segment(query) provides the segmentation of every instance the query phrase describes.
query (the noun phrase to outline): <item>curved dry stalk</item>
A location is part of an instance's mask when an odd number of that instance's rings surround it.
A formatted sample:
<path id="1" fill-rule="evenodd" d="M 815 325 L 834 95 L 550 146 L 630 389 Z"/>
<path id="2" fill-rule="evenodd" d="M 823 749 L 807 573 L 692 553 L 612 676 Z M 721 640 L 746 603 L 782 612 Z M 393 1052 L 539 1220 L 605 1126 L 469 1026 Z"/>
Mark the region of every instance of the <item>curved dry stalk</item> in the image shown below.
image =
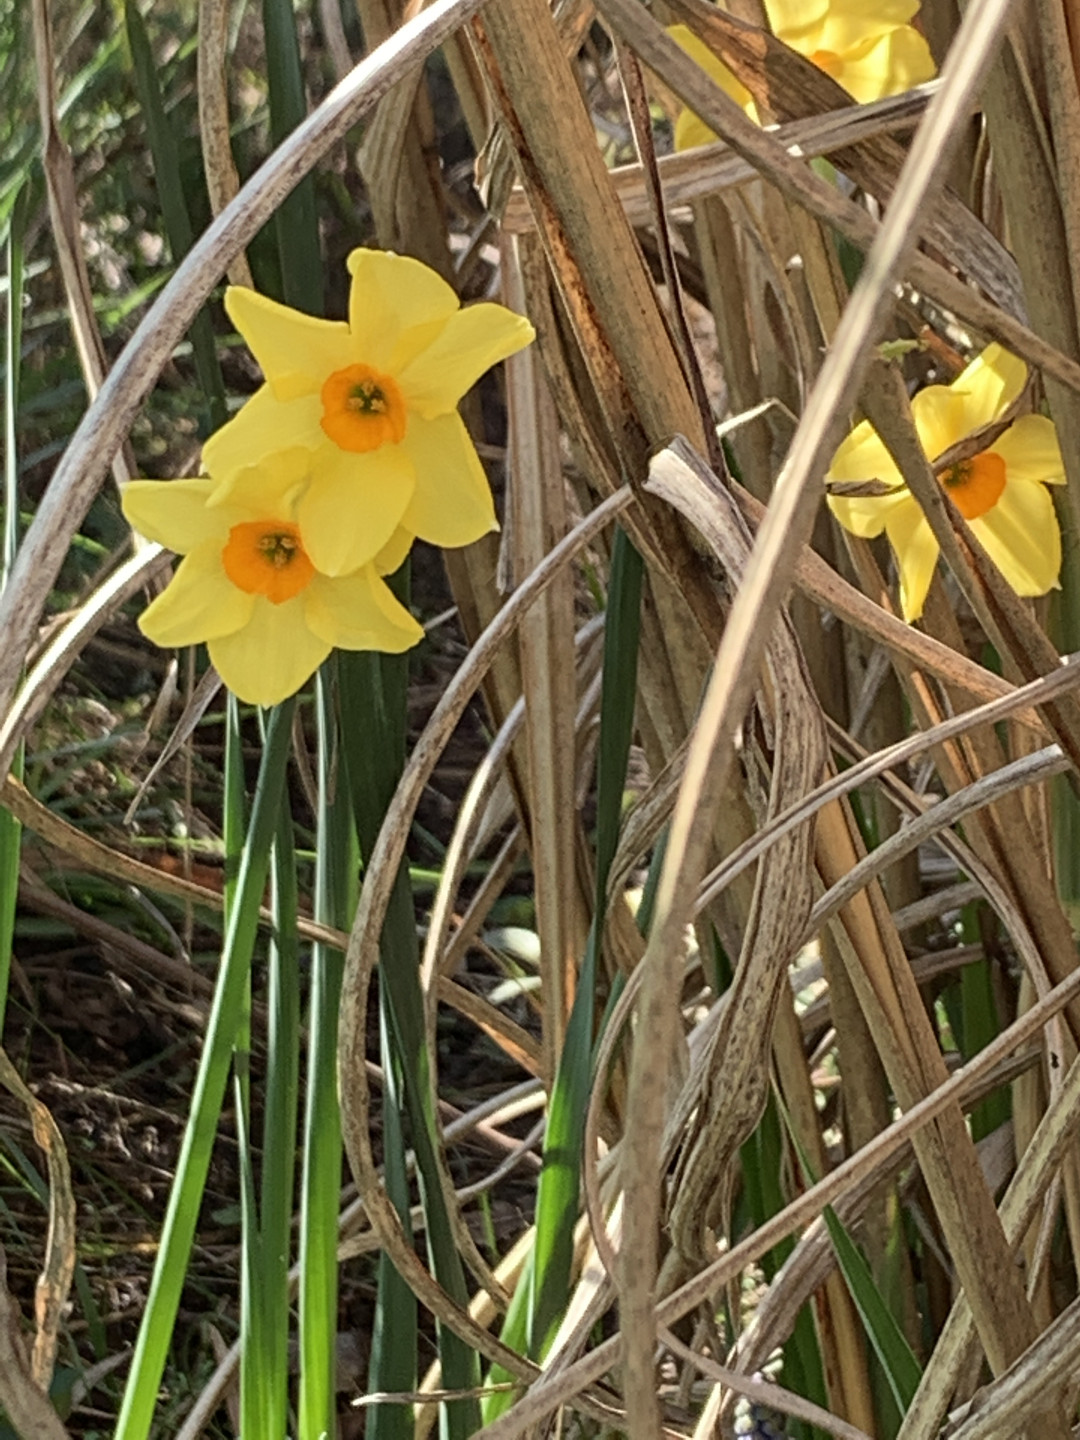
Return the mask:
<path id="1" fill-rule="evenodd" d="M 1000 1208 L 1002 1222 L 1011 1246 L 1018 1246 L 1032 1222 L 1052 1174 L 1056 1173 L 1067 1149 L 1073 1142 L 1080 1116 L 1080 1059 L 1073 1061 L 1057 1093 L 1051 1099 L 1028 1146 L 1021 1156 Z M 930 1440 L 938 1431 L 975 1332 L 968 1300 L 961 1294 L 954 1304 L 899 1431 L 897 1440 Z"/>
<path id="2" fill-rule="evenodd" d="M 76 658 L 102 626 L 120 607 L 169 568 L 171 557 L 157 545 L 147 543 L 102 582 L 49 642 L 30 670 L 17 696 L 0 723 L 0 754 L 12 753 L 40 716 Z"/>
<path id="3" fill-rule="evenodd" d="M 657 1324 L 670 1325 L 711 1298 L 721 1287 L 773 1247 L 818 1217 L 826 1205 L 835 1204 L 850 1188 L 878 1167 L 899 1145 L 912 1138 L 967 1093 L 968 1089 L 1023 1043 L 1031 1038 L 1080 993 L 1080 971 L 1076 971 L 991 1041 L 980 1053 L 861 1149 L 739 1243 L 657 1304 Z M 514 1440 L 531 1426 L 536 1425 L 619 1362 L 619 1336 L 607 1340 L 558 1375 L 539 1379 L 512 1409 L 477 1433 L 486 1440 Z"/>
<path id="4" fill-rule="evenodd" d="M 763 1381 L 721 1365 L 685 1345 L 666 1327 L 659 1327 L 658 1338 L 670 1351 L 698 1369 L 702 1374 L 728 1389 L 818 1428 L 843 1440 L 871 1440 L 865 1432 L 812 1402 L 772 1382 Z"/>
<path id="5" fill-rule="evenodd" d="M 385 817 L 369 862 L 365 882 L 346 952 L 338 1052 L 343 1135 L 352 1170 L 373 1225 L 401 1275 L 434 1316 L 481 1353 L 523 1378 L 533 1378 L 537 1367 L 484 1331 L 434 1280 L 405 1239 L 400 1222 L 381 1185 L 371 1150 L 368 1123 L 370 1100 L 365 1060 L 367 999 L 370 977 L 376 963 L 383 918 L 403 855 L 411 817 L 427 781 L 452 732 L 503 643 L 515 629 L 525 611 L 550 582 L 599 531 L 633 502 L 632 492 L 625 486 L 580 522 L 506 602 L 458 670 L 418 740 Z"/>
<path id="6" fill-rule="evenodd" d="M 1020 1433 L 1033 1413 L 1037 1412 L 1042 1396 L 1074 1377 L 1080 1353 L 1080 1302 L 1079 1298 L 1066 1308 L 1009 1370 L 981 1390 L 973 1402 L 968 1416 L 951 1434 L 951 1440 L 1000 1440 Z"/>
<path id="7" fill-rule="evenodd" d="M 1080 657 L 1073 657 L 1051 675 L 1041 677 L 1007 695 L 947 720 L 860 760 L 839 774 L 831 777 L 787 809 L 763 824 L 760 830 L 705 877 L 698 893 L 697 905 L 700 910 L 707 905 L 772 843 L 773 837 L 785 833 L 812 816 L 823 806 L 922 753 L 979 725 L 994 723 L 1011 714 L 1080 685 Z"/>
<path id="8" fill-rule="evenodd" d="M 956 823 L 966 815 L 1017 789 L 1043 781 L 1070 768 L 1070 761 L 1054 745 L 1012 762 L 938 801 L 863 858 L 816 903 L 804 938 L 810 938 L 880 872 L 941 829 Z M 1045 968 L 1036 953 L 1037 963 L 1033 966 L 1032 977 L 1040 994 L 1049 993 L 1050 983 Z"/>
<path id="9" fill-rule="evenodd" d="M 220 891 L 162 870 L 118 851 L 89 835 L 37 800 L 23 784 L 9 775 L 0 785 L 0 801 L 22 824 L 49 845 L 74 858 L 78 864 L 90 871 L 191 904 L 199 904 L 217 912 L 222 912 L 224 901 Z M 348 943 L 344 932 L 302 916 L 297 919 L 298 934 L 342 951 Z M 271 909 L 260 907 L 260 922 L 269 928 L 274 922 Z M 192 975 L 192 984 L 204 978 Z M 207 994 L 213 991 L 207 981 Z"/>
<path id="10" fill-rule="evenodd" d="M 18 683 L 24 657 L 75 532 L 139 408 L 174 349 L 230 262 L 261 228 L 288 193 L 347 132 L 349 128 L 481 6 L 483 0 L 436 0 L 358 65 L 267 159 L 188 253 L 148 311 L 74 433 L 22 543 L 0 604 L 0 631 L 6 639 L 0 655 L 0 713 L 6 713 Z M 9 734 L 0 748 L 0 773 L 7 773 L 16 744 Z"/>
<path id="11" fill-rule="evenodd" d="M 934 80 L 911 90 L 863 105 L 853 105 L 781 124 L 771 132 L 794 158 L 805 159 L 829 154 L 870 137 L 913 129 L 941 82 Z M 759 179 L 759 170 L 718 141 L 690 152 L 674 153 L 658 157 L 658 167 L 667 209 Z M 631 224 L 638 228 L 653 223 L 653 208 L 646 192 L 641 164 L 634 163 L 613 167 L 609 176 Z M 503 232 L 522 234 L 536 230 L 535 218 L 522 189 L 514 189 L 501 216 Z"/>

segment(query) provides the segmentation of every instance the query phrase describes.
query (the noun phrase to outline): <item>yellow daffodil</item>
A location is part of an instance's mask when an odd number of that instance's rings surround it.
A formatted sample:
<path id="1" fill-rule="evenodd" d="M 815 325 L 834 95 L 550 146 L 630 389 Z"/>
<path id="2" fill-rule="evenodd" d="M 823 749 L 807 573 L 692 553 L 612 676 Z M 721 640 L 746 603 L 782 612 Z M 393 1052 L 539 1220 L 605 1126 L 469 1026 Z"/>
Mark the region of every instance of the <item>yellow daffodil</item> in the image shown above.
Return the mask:
<path id="1" fill-rule="evenodd" d="M 313 564 L 307 536 L 297 514 L 298 502 L 310 482 L 310 454 L 297 448 L 272 455 L 231 475 L 226 498 L 209 503 L 216 482 L 209 478 L 130 482 L 123 494 L 124 515 L 141 534 L 184 556 L 171 583 L 140 617 L 140 628 L 154 643 L 167 648 L 206 641 L 212 661 L 228 687 L 245 702 L 270 706 L 293 694 L 335 648 L 400 652 L 412 647 L 424 633 L 415 619 L 400 605 L 381 577 L 399 565 L 412 538 L 403 531 L 381 555 L 345 575 L 329 578 Z"/>
<path id="2" fill-rule="evenodd" d="M 1032 413 L 1014 420 L 1000 435 L 988 437 L 987 449 L 946 467 L 938 476 L 947 493 L 1012 588 L 1024 596 L 1040 595 L 1057 586 L 1061 560 L 1060 533 L 1047 485 L 1064 483 L 1064 467 L 1055 429 L 1050 419 Z M 920 617 L 940 548 L 920 508 L 874 428 L 865 420 L 842 443 L 830 464 L 827 481 L 885 485 L 888 491 L 879 495 L 829 496 L 828 505 L 841 524 L 855 535 L 871 538 L 885 532 L 899 561 L 901 611 L 908 622 Z M 951 385 L 932 385 L 914 396 L 912 410 L 920 442 L 931 463 L 973 434 L 1000 421 L 1023 390 L 1027 369 L 1021 360 L 993 344 L 973 360 Z"/>
<path id="3" fill-rule="evenodd" d="M 773 34 L 833 77 L 860 104 L 898 94 L 933 77 L 936 69 L 926 41 L 908 22 L 919 10 L 919 0 L 763 0 Z M 681 47 L 755 120 L 759 117 L 752 96 L 708 47 L 684 25 L 676 25 L 668 31 Z M 713 142 L 717 136 L 693 113 L 684 109 L 677 118 L 674 141 L 677 151 Z"/>
<path id="4" fill-rule="evenodd" d="M 300 446 L 311 451 L 311 481 L 298 501 L 297 515 L 313 565 L 326 575 L 348 575 L 377 556 L 399 528 L 439 546 L 463 546 L 497 525 L 490 490 L 476 451 L 455 406 L 485 370 L 530 342 L 535 334 L 528 320 L 496 304 L 480 303 L 462 309 L 454 290 L 422 262 L 389 253 L 358 248 L 347 260 L 352 278 L 348 322 L 323 321 L 288 308 L 244 287 L 228 288 L 225 309 L 261 365 L 266 383 L 204 447 L 204 467 L 221 480 L 211 505 L 230 501 L 235 475 L 273 452 Z"/>

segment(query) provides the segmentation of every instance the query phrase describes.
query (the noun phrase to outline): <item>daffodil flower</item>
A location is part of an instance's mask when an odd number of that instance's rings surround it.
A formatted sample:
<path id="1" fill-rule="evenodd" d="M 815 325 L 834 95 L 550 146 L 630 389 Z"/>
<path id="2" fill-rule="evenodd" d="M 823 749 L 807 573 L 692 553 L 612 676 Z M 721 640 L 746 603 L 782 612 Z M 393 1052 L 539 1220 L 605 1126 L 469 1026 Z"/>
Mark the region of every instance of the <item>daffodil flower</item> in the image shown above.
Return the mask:
<path id="1" fill-rule="evenodd" d="M 394 596 L 380 576 L 395 569 L 405 554 L 396 540 L 379 556 L 345 575 L 331 577 L 319 572 L 313 562 L 306 532 L 297 517 L 297 503 L 310 481 L 310 454 L 297 448 L 272 455 L 231 475 L 228 496 L 209 504 L 216 483 L 211 478 L 131 482 L 122 493 L 124 514 L 139 533 L 184 556 L 170 584 L 139 618 L 140 630 L 157 645 L 171 648 L 206 641 L 210 657 L 227 686 L 244 702 L 272 706 L 292 694 L 307 680 L 334 648 L 402 652 L 422 638 L 422 628 Z"/>
<path id="2" fill-rule="evenodd" d="M 1055 429 L 1050 419 L 1030 413 L 1015 420 L 982 451 L 947 467 L 939 475 L 940 483 L 1012 588 L 1022 596 L 1040 595 L 1057 586 L 1061 560 L 1060 534 L 1048 485 L 1065 483 L 1064 467 Z M 903 617 L 910 622 L 920 617 L 940 549 L 925 517 L 876 431 L 866 420 L 857 426 L 834 454 L 826 479 L 832 482 L 877 483 L 884 493 L 852 496 L 829 495 L 828 505 L 841 524 L 855 535 L 870 538 L 886 533 L 897 558 L 900 574 L 900 598 Z M 975 358 L 951 385 L 931 385 L 913 396 L 912 413 L 925 455 L 933 462 L 973 434 L 1000 421 L 1023 390 L 1027 369 L 1021 360 L 993 344 Z"/>
<path id="3" fill-rule="evenodd" d="M 236 475 L 272 452 L 301 446 L 311 451 L 311 481 L 298 501 L 297 516 L 313 566 L 326 575 L 348 575 L 375 558 L 399 528 L 439 546 L 457 547 L 474 541 L 497 524 L 487 479 L 456 406 L 482 373 L 535 338 L 528 320 L 497 304 L 481 303 L 462 308 L 453 289 L 423 263 L 387 252 L 358 248 L 347 260 L 352 277 L 348 322 L 317 320 L 240 286 L 227 289 L 226 310 L 261 365 L 266 383 L 204 447 L 204 467 L 220 481 L 210 505 L 229 504 Z"/>
<path id="4" fill-rule="evenodd" d="M 907 22 L 918 12 L 920 0 L 763 0 L 773 35 L 833 77 L 856 100 L 863 103 L 903 92 L 933 77 L 937 70 L 925 39 Z M 677 25 L 668 30 L 677 43 L 756 121 L 759 117 L 752 96 L 713 53 L 687 26 Z M 677 118 L 674 139 L 676 151 L 713 142 L 718 137 L 695 115 L 685 108 Z"/>

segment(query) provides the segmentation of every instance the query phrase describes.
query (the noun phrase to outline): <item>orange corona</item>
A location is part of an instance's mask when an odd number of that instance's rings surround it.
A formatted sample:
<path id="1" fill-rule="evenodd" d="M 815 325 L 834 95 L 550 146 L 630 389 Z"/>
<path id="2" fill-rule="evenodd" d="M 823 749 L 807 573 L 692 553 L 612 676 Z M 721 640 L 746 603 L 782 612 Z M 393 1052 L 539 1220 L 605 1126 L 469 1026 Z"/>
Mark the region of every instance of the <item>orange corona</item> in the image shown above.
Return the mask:
<path id="1" fill-rule="evenodd" d="M 400 390 L 393 379 L 363 364 L 353 364 L 331 374 L 322 385 L 321 396 L 323 408 L 322 429 L 333 442 L 346 451 L 361 453 L 373 451 L 388 443 L 397 445 L 406 434 L 407 412 Z"/>
<path id="2" fill-rule="evenodd" d="M 968 461 L 964 461 L 950 467 L 942 473 L 940 479 L 950 498 L 966 520 L 976 519 L 988 512 L 1000 499 L 1006 485 L 1006 466 L 1004 460 L 993 451 L 984 451 Z"/>
<path id="3" fill-rule="evenodd" d="M 314 567 L 302 544 L 298 527 L 290 522 L 273 520 L 238 523 L 232 527 L 222 553 L 222 562 L 228 578 L 240 589 L 250 594 L 263 595 L 276 606 L 296 597 L 308 586 L 315 574 Z"/>

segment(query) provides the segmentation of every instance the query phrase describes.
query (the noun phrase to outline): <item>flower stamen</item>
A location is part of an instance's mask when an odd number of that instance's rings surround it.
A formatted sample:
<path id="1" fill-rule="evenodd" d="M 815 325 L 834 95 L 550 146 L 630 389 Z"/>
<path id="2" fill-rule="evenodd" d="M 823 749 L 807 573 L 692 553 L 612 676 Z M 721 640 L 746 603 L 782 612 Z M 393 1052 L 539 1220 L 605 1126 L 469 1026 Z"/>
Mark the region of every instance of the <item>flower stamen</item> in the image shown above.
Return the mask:
<path id="1" fill-rule="evenodd" d="M 298 527 L 291 522 L 267 520 L 240 523 L 231 527 L 227 541 L 222 551 L 222 561 L 227 577 L 240 589 L 251 594 L 262 595 L 278 606 L 305 590 L 315 574 L 315 569 L 303 546 Z"/>
<path id="2" fill-rule="evenodd" d="M 395 380 L 365 365 L 354 364 L 332 373 L 323 384 L 321 391 L 323 413 L 320 424 L 325 434 L 341 448 L 354 453 L 370 452 L 388 443 L 397 444 L 405 437 L 407 419 L 406 406 Z"/>
<path id="3" fill-rule="evenodd" d="M 959 462 L 942 472 L 940 479 L 950 498 L 965 519 L 972 520 L 980 517 L 996 505 L 1006 487 L 1006 462 L 994 451 L 985 451 L 968 460 Z"/>

